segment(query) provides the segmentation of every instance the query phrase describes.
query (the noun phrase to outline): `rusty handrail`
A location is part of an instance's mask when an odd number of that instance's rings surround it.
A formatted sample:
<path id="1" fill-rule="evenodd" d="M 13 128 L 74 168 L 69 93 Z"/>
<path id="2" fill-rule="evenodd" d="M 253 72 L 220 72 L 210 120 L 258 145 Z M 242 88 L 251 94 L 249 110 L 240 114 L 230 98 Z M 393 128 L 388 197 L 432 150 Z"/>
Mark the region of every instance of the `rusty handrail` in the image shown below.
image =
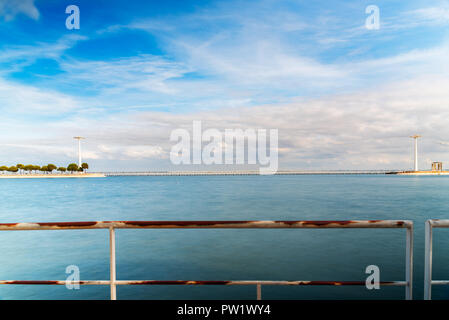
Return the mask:
<path id="1" fill-rule="evenodd" d="M 230 221 L 226 220 L 224 221 L 94 221 L 72 222 L 36 222 L 14 223 L 0 223 L 0 231 L 15 230 L 54 230 L 77 229 L 106 229 L 113 228 L 117 229 L 128 228 L 149 228 L 153 229 L 174 228 L 192 228 L 196 229 L 207 228 L 408 228 L 412 226 L 414 222 L 407 220 L 357 220 L 325 221 L 301 220 L 293 221 L 289 220 L 259 221 Z"/>
<path id="2" fill-rule="evenodd" d="M 116 285 L 257 285 L 257 299 L 261 300 L 261 285 L 328 285 L 351 286 L 362 286 L 366 283 L 362 281 L 311 281 L 303 280 L 287 281 L 253 280 L 221 280 L 217 281 L 205 280 L 116 280 L 115 243 L 115 229 L 166 229 L 170 228 L 179 229 L 255 229 L 300 228 L 401 228 L 407 229 L 406 250 L 406 281 L 382 281 L 378 284 L 385 286 L 404 286 L 406 290 L 406 299 L 412 299 L 413 242 L 413 222 L 408 220 L 350 220 L 336 221 L 305 220 L 257 221 L 253 220 L 245 221 L 224 221 L 96 221 L 74 222 L 50 222 L 0 223 L 0 231 L 29 230 L 65 230 L 88 229 L 109 229 L 110 251 L 110 280 L 91 280 L 75 281 L 53 280 L 0 280 L 0 284 L 11 285 L 64 285 L 68 284 L 91 285 L 109 285 L 111 289 L 111 299 L 116 300 Z"/>
<path id="3" fill-rule="evenodd" d="M 424 300 L 431 300 L 432 289 L 432 285 L 449 285 L 449 280 L 432 280 L 432 274 L 433 252 L 433 228 L 449 228 L 449 219 L 428 219 L 425 224 L 425 259 L 424 282 Z"/>
<path id="4" fill-rule="evenodd" d="M 323 286 L 366 286 L 366 281 L 316 281 L 306 280 L 282 281 L 260 280 L 116 280 L 115 285 L 275 285 L 298 286 L 306 286 L 310 285 Z M 72 280 L 0 280 L 0 284 L 31 285 L 64 285 L 68 284 L 91 285 L 110 285 L 112 281 L 106 280 L 82 280 L 78 281 Z M 379 281 L 379 284 L 385 286 L 406 286 L 407 282 L 405 281 Z"/>

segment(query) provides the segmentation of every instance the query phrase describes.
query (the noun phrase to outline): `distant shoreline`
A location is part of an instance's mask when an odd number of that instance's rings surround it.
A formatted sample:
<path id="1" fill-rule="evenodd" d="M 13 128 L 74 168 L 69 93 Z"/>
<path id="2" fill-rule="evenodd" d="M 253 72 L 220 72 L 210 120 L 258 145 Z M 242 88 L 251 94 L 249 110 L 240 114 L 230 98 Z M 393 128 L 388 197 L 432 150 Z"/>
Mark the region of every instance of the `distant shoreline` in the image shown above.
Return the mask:
<path id="1" fill-rule="evenodd" d="M 156 171 L 152 172 L 108 172 L 86 173 L 81 173 L 49 174 L 0 174 L 0 179 L 16 179 L 39 178 L 100 178 L 118 176 L 239 176 L 260 175 L 259 171 Z M 437 172 L 427 171 L 420 171 L 416 172 L 412 171 L 371 170 L 326 170 L 304 171 L 295 171 L 278 171 L 273 175 L 449 175 L 449 171 L 441 171 Z"/>
<path id="2" fill-rule="evenodd" d="M 403 172 L 399 172 L 395 174 L 400 175 L 427 175 L 425 176 L 432 175 L 449 175 L 449 171 L 405 171 Z"/>
<path id="3" fill-rule="evenodd" d="M 442 175 L 449 175 L 449 171 L 417 171 L 383 170 L 312 170 L 308 171 L 302 170 L 290 170 L 288 171 L 279 171 L 273 174 L 276 175 L 427 175 L 431 176 Z M 260 175 L 259 171 L 245 171 L 240 171 L 164 171 L 142 172 L 102 172 L 106 176 L 237 176 Z"/>
<path id="4" fill-rule="evenodd" d="M 101 178 L 106 177 L 106 175 L 101 173 L 79 173 L 81 174 L 75 173 L 77 174 L 8 174 L 0 175 L 0 179 L 17 179 L 38 178 Z"/>
<path id="5" fill-rule="evenodd" d="M 137 172 L 102 172 L 106 176 L 237 176 L 256 175 L 260 175 L 259 171 L 245 171 L 240 171 L 169 171 Z M 367 174 L 384 175 L 393 171 L 389 170 L 341 170 L 332 170 L 298 171 L 279 171 L 274 174 L 277 175 L 365 175 Z M 395 174 L 400 171 L 394 171 Z"/>

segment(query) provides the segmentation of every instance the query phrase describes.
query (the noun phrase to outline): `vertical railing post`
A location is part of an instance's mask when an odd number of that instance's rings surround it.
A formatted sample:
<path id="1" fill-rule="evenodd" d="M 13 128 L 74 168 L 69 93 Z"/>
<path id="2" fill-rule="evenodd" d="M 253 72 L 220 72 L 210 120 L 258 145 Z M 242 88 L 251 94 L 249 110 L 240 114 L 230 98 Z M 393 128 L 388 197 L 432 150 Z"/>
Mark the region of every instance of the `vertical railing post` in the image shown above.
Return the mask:
<path id="1" fill-rule="evenodd" d="M 262 300 L 261 288 L 261 284 L 257 284 L 257 300 Z"/>
<path id="2" fill-rule="evenodd" d="M 115 231 L 113 227 L 109 228 L 110 251 L 110 299 L 112 300 L 116 300 L 116 264 L 115 235 Z"/>
<path id="3" fill-rule="evenodd" d="M 412 300 L 413 298 L 413 225 L 410 226 L 406 228 L 406 279 L 407 283 L 405 295 L 406 300 Z"/>
<path id="4" fill-rule="evenodd" d="M 425 264 L 424 287 L 424 300 L 431 300 L 432 280 L 432 228 L 431 221 L 427 220 L 425 224 Z"/>

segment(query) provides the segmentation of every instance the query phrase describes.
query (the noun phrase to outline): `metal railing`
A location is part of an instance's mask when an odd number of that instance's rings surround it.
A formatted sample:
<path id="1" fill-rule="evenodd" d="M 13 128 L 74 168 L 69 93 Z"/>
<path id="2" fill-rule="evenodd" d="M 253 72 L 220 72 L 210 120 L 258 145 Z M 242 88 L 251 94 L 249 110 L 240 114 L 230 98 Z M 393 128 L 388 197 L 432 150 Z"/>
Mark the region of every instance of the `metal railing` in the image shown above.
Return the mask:
<path id="1" fill-rule="evenodd" d="M 91 285 L 110 285 L 110 300 L 116 300 L 116 285 L 252 285 L 256 286 L 257 299 L 262 300 L 261 285 L 319 285 L 364 286 L 366 281 L 270 281 L 248 280 L 224 280 L 218 281 L 176 280 L 172 281 L 160 280 L 116 280 L 116 271 L 115 229 L 165 229 L 169 228 L 190 229 L 265 229 L 290 228 L 406 228 L 406 260 L 405 281 L 382 281 L 378 284 L 385 286 L 405 286 L 405 299 L 412 299 L 413 250 L 413 222 L 406 220 L 349 220 L 345 221 L 104 221 L 82 222 L 58 222 L 36 223 L 0 223 L 0 231 L 21 230 L 62 230 L 85 229 L 109 229 L 110 259 L 110 280 L 84 280 L 80 281 L 48 280 L 0 280 L 0 284 L 11 285 L 64 285 L 68 284 Z"/>
<path id="2" fill-rule="evenodd" d="M 449 280 L 432 280 L 432 264 L 433 244 L 432 237 L 433 232 L 433 228 L 449 228 L 449 219 L 440 220 L 438 219 L 428 219 L 425 224 L 425 256 L 424 295 L 424 300 L 431 300 L 432 285 L 449 285 Z"/>

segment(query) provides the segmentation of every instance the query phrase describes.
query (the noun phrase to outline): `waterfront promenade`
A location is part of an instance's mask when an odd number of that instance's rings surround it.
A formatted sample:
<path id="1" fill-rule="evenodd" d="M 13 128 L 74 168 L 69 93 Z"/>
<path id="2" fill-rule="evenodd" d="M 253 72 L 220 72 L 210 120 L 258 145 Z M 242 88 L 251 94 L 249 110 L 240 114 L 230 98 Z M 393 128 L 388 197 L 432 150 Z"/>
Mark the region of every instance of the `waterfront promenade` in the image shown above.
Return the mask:
<path id="1" fill-rule="evenodd" d="M 0 179 L 18 179 L 39 178 L 98 178 L 105 177 L 107 176 L 101 173 L 75 173 L 73 174 L 6 174 L 0 175 Z"/>

